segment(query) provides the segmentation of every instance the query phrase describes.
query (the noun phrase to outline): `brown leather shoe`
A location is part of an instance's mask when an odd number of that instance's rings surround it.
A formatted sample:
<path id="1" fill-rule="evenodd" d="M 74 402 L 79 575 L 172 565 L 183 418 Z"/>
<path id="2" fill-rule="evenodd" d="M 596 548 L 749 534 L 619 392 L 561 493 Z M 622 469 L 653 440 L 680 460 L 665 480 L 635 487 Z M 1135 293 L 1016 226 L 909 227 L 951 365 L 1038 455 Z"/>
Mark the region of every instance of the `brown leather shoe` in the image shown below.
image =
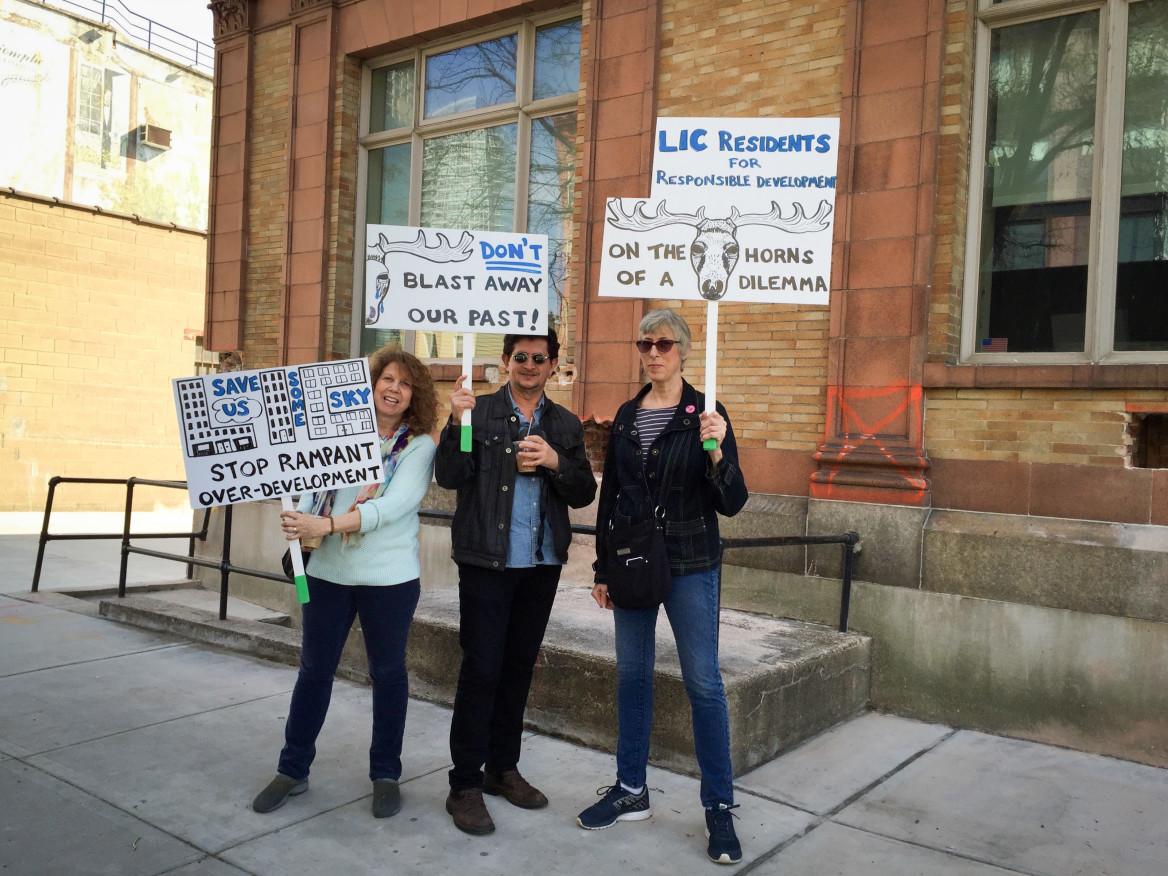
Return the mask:
<path id="1" fill-rule="evenodd" d="M 451 790 L 446 802 L 446 811 L 452 815 L 455 826 L 466 833 L 474 835 L 484 835 L 495 831 L 495 826 L 484 803 L 481 790 L 474 788 L 463 790 Z"/>
<path id="2" fill-rule="evenodd" d="M 496 776 L 489 772 L 484 775 L 484 793 L 503 796 L 507 801 L 518 807 L 528 809 L 538 809 L 548 806 L 548 800 L 546 796 L 527 782 L 517 770 L 508 770 Z"/>

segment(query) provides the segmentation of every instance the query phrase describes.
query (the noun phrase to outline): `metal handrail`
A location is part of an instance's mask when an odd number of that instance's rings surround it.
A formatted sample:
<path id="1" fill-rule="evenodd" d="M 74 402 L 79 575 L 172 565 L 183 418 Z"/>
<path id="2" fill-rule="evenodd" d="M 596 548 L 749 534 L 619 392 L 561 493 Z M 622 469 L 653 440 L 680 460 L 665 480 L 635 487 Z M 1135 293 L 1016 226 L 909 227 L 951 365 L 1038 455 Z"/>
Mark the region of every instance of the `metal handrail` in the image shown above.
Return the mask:
<path id="1" fill-rule="evenodd" d="M 93 15 L 102 23 L 118 31 L 124 36 L 152 52 L 169 58 L 183 65 L 208 74 L 213 72 L 215 56 L 215 51 L 213 46 L 144 16 L 130 9 L 120 0 L 55 0 L 62 7 L 70 7 L 85 15 Z"/>
<path id="2" fill-rule="evenodd" d="M 187 563 L 187 577 L 192 575 L 194 565 L 200 562 L 194 558 L 195 539 L 206 541 L 210 513 L 205 514 L 201 530 L 193 531 L 131 534 L 130 529 L 134 485 L 154 486 L 186 490 L 186 483 L 181 481 L 166 481 L 135 478 L 120 479 L 108 478 L 88 478 L 55 476 L 49 479 L 47 499 L 40 533 L 31 591 L 38 592 L 45 551 L 48 541 L 121 539 L 122 543 L 119 582 L 119 596 L 124 596 L 129 553 L 143 554 Z M 65 483 L 123 485 L 127 488 L 122 533 L 87 533 L 53 534 L 48 531 L 57 486 Z M 188 555 L 169 554 L 135 547 L 130 544 L 130 537 L 138 539 L 188 538 Z"/>
<path id="3" fill-rule="evenodd" d="M 855 531 L 850 531 L 840 534 L 735 538 L 724 539 L 722 543 L 723 551 L 740 548 L 804 546 L 838 544 L 842 545 L 842 576 L 841 599 L 838 629 L 841 633 L 847 633 L 851 597 L 854 556 L 861 537 Z M 419 517 L 447 521 L 453 520 L 454 512 L 424 508 L 419 511 Z M 571 532 L 575 534 L 595 536 L 596 526 L 581 524 L 571 524 Z"/>
<path id="4" fill-rule="evenodd" d="M 194 557 L 194 540 L 207 541 L 211 508 L 205 509 L 201 530 L 191 532 L 133 534 L 130 530 L 134 487 L 139 485 L 187 490 L 186 481 L 153 480 L 132 477 L 125 479 L 65 477 L 55 476 L 50 479 L 31 591 L 38 592 L 45 547 L 51 540 L 122 539 L 121 563 L 119 573 L 118 598 L 125 598 L 128 558 L 131 553 L 150 557 L 186 562 L 188 579 L 192 576 L 194 566 L 220 570 L 220 593 L 219 620 L 226 620 L 229 580 L 232 573 L 281 582 L 287 582 L 285 575 L 233 565 L 230 561 L 233 505 L 224 505 L 223 544 L 219 561 Z M 126 499 L 122 533 L 50 534 L 48 529 L 56 488 L 63 483 L 100 484 L 125 484 Z M 841 544 L 843 552 L 842 587 L 839 632 L 847 632 L 851 593 L 851 581 L 855 549 L 860 540 L 858 533 L 850 531 L 835 535 L 820 535 L 730 538 L 723 540 L 723 549 Z M 189 538 L 188 555 L 182 555 L 136 547 L 130 544 L 130 538 L 181 538 Z M 455 513 L 440 509 L 420 508 L 419 518 L 452 522 Z M 596 527 L 584 524 L 571 524 L 572 534 L 595 536 Z"/>

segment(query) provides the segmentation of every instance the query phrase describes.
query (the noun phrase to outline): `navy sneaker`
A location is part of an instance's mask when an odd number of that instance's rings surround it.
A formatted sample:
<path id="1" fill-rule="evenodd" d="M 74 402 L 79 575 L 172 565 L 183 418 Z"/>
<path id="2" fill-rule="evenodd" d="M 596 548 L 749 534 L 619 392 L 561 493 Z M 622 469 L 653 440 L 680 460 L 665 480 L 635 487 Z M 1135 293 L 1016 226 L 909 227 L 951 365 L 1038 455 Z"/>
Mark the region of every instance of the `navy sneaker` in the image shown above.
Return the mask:
<path id="1" fill-rule="evenodd" d="M 718 804 L 713 807 L 705 810 L 706 834 L 709 840 L 707 852 L 709 859 L 715 863 L 732 864 L 740 863 L 742 856 L 741 847 L 732 822 L 734 817 L 731 810 L 738 807 L 734 805 Z"/>
<path id="2" fill-rule="evenodd" d="M 619 821 L 633 821 L 646 819 L 651 816 L 647 786 L 638 794 L 632 794 L 621 786 L 619 782 L 611 786 L 598 789 L 597 794 L 603 796 L 601 800 L 585 810 L 577 818 L 577 824 L 582 828 L 589 830 L 597 830 L 607 828 Z"/>

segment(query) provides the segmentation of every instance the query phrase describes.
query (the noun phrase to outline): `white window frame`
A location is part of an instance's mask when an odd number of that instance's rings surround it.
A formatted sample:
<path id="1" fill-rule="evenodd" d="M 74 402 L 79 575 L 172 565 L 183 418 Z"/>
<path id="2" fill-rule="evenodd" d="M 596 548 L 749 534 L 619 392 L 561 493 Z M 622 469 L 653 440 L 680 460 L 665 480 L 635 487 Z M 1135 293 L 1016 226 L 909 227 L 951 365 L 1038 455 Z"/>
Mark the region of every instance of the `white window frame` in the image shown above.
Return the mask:
<path id="1" fill-rule="evenodd" d="M 1127 52 L 1128 9 L 1140 0 L 988 0 L 979 0 L 977 13 L 974 99 L 972 112 L 969 195 L 961 337 L 961 362 L 968 364 L 1080 364 L 1168 362 L 1168 351 L 1114 351 L 1116 265 L 1119 249 L 1120 192 Z M 1091 198 L 1090 240 L 1088 250 L 1086 318 L 1083 352 L 981 353 L 977 348 L 978 301 L 984 173 L 983 153 L 988 121 L 991 32 L 996 28 L 1093 10 L 1099 10 L 1099 60 Z"/>
<path id="2" fill-rule="evenodd" d="M 582 87 L 570 94 L 532 101 L 536 31 L 540 28 L 583 17 L 580 6 L 546 13 L 529 15 L 505 25 L 497 25 L 411 49 L 371 58 L 362 65 L 358 128 L 357 220 L 354 238 L 354 264 L 362 267 L 354 271 L 351 344 L 352 355 L 359 356 L 364 317 L 365 238 L 369 151 L 408 142 L 411 146 L 410 186 L 408 225 L 420 226 L 424 144 L 427 139 L 504 124 L 517 123 L 515 197 L 512 231 L 526 231 L 528 209 L 532 120 L 577 111 Z M 473 44 L 517 33 L 516 100 L 432 119 L 424 119 L 425 81 L 425 61 L 430 57 Z M 414 126 L 369 133 L 372 71 L 411 60 L 414 64 Z M 413 350 L 415 331 L 402 329 L 403 348 Z M 461 360 L 438 357 L 423 360 L 435 364 L 460 364 Z M 496 364 L 495 358 L 475 356 L 475 364 Z"/>

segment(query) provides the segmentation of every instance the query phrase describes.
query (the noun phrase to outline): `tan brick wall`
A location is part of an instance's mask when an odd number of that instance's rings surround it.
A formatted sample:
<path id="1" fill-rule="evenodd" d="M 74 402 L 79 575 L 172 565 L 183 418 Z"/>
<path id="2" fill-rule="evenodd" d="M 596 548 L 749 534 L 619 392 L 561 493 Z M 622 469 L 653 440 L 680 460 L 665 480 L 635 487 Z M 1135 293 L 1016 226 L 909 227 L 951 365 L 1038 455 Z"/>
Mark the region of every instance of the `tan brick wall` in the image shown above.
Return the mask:
<path id="1" fill-rule="evenodd" d="M 358 152 L 357 137 L 359 120 L 361 60 L 350 57 L 340 57 L 335 73 L 336 94 L 335 99 L 336 126 L 333 137 L 332 175 L 336 185 L 331 203 L 328 270 L 326 281 L 329 290 L 326 314 L 325 348 L 336 358 L 347 358 L 351 349 L 354 271 L 364 272 L 364 263 L 355 254 Z"/>
<path id="2" fill-rule="evenodd" d="M 250 122 L 250 174 L 248 180 L 248 253 L 243 311 L 244 317 L 243 347 L 244 367 L 249 369 L 279 364 L 281 306 L 286 280 L 286 239 L 288 212 L 288 160 L 291 27 L 256 33 L 253 48 L 253 110 Z"/>
<path id="3" fill-rule="evenodd" d="M 779 116 L 832 117 L 840 115 L 845 3 L 841 0 L 829 2 L 750 0 L 735 3 L 664 0 L 658 107 L 661 116 Z M 730 414 L 739 443 L 745 447 L 814 451 L 822 438 L 826 414 L 829 308 L 723 302 L 720 306 L 718 396 Z M 650 302 L 651 306 L 674 306 L 688 320 L 696 342 L 684 375 L 699 389 L 704 387 L 705 303 Z"/>
<path id="4" fill-rule="evenodd" d="M 937 218 L 933 228 L 936 238 L 928 321 L 928 355 L 931 360 L 955 362 L 959 353 L 965 242 L 968 203 L 970 115 L 972 106 L 975 20 L 973 4 L 965 0 L 951 0 L 946 4 L 945 37 L 939 142 L 937 161 L 938 187 Z"/>
<path id="5" fill-rule="evenodd" d="M 926 395 L 926 454 L 937 459 L 985 460 L 1025 463 L 1054 463 L 1122 467 L 1125 463 L 1125 429 L 1130 418 L 1125 405 L 1134 402 L 1168 402 L 1168 392 L 1159 390 L 952 389 L 930 389 Z"/>
<path id="6" fill-rule="evenodd" d="M 194 374 L 195 343 L 183 339 L 184 328 L 202 328 L 206 269 L 206 236 L 200 233 L 165 229 L 84 210 L 0 194 L 0 511 L 37 511 L 43 508 L 50 476 L 183 479 L 182 455 L 170 379 Z M 125 490 L 78 486 L 62 487 L 55 506 L 61 510 L 120 510 Z M 152 490 L 136 508 L 150 511 L 155 498 L 166 507 L 185 507 L 185 493 Z"/>

